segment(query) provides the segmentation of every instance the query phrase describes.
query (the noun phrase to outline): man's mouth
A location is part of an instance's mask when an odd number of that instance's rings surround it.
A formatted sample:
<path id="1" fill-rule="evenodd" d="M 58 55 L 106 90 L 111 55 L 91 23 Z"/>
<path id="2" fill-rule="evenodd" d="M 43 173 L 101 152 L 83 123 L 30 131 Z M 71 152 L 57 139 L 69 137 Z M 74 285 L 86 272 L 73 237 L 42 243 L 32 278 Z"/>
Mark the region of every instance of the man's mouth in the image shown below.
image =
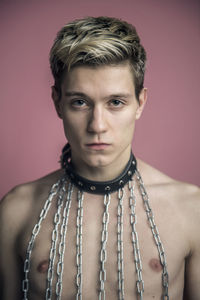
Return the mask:
<path id="1" fill-rule="evenodd" d="M 106 143 L 89 143 L 91 144 L 86 144 L 87 147 L 94 150 L 104 150 L 110 146 L 110 144 Z"/>

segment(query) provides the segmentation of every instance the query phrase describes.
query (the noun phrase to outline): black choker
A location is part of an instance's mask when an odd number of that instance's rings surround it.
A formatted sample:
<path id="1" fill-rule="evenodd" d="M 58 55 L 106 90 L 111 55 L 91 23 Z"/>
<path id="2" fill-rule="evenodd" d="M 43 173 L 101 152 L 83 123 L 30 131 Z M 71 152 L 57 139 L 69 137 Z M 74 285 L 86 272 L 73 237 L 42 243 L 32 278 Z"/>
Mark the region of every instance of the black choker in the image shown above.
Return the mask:
<path id="1" fill-rule="evenodd" d="M 92 181 L 84 178 L 79 175 L 75 172 L 71 163 L 71 149 L 69 144 L 66 144 L 62 151 L 61 160 L 61 164 L 62 168 L 64 168 L 66 173 L 69 177 L 72 183 L 76 185 L 79 189 L 85 191 L 89 193 L 98 194 L 106 194 L 114 192 L 121 188 L 131 179 L 135 172 L 137 165 L 137 164 L 136 160 L 132 152 L 130 158 L 124 170 L 118 177 L 113 180 L 103 182 L 97 181 Z"/>

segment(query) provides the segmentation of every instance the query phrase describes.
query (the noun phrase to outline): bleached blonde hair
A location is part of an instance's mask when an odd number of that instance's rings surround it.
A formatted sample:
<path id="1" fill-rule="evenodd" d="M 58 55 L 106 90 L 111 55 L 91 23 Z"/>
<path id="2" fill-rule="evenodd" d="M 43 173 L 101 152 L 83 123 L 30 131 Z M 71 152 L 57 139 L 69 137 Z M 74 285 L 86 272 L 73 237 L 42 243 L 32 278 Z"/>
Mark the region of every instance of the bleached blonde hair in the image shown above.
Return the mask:
<path id="1" fill-rule="evenodd" d="M 134 26 L 126 22 L 116 18 L 106 17 L 88 17 L 82 19 L 76 20 L 65 25 L 58 33 L 50 52 L 50 63 L 52 72 L 55 82 L 55 87 L 59 93 L 63 75 L 65 71 L 69 72 L 72 67 L 83 65 L 91 66 L 110 65 L 122 63 L 128 61 L 132 67 L 135 85 L 135 93 L 138 100 L 139 94 L 143 87 L 144 79 L 146 56 L 145 50 L 141 44 L 140 39 Z"/>

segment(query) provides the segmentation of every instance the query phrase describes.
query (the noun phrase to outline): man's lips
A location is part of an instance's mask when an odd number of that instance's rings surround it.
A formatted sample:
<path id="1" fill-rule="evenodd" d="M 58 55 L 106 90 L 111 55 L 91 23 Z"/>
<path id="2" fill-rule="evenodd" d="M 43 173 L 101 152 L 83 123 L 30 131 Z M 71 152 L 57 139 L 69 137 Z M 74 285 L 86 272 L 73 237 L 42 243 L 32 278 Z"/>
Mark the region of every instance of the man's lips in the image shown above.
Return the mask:
<path id="1" fill-rule="evenodd" d="M 97 150 L 101 150 L 105 149 L 111 145 L 107 143 L 89 143 L 91 144 L 87 144 L 85 145 L 91 149 Z"/>

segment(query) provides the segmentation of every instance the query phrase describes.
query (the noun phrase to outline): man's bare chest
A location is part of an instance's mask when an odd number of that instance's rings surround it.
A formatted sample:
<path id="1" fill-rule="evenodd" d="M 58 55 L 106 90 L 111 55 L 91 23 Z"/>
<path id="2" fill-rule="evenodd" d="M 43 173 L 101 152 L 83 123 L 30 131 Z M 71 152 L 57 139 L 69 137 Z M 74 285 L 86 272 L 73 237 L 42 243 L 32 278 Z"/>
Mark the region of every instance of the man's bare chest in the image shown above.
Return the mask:
<path id="1" fill-rule="evenodd" d="M 141 282 L 144 282 L 144 288 L 146 297 L 157 297 L 162 294 L 162 278 L 163 268 L 160 262 L 160 257 L 158 249 L 152 234 L 143 205 L 138 195 L 138 202 L 135 208 L 136 219 L 134 225 L 137 238 L 137 245 L 134 245 L 133 238 L 133 217 L 131 214 L 130 200 L 126 195 L 123 200 L 123 218 L 120 219 L 119 206 L 117 195 L 113 195 L 107 208 L 107 212 L 105 215 L 106 207 L 102 196 L 94 197 L 88 195 L 83 199 L 81 210 L 76 197 L 72 198 L 71 206 L 68 215 L 65 237 L 63 246 L 63 216 L 65 211 L 64 204 L 60 211 L 60 220 L 56 214 L 57 210 L 56 206 L 52 206 L 46 218 L 41 225 L 40 231 L 37 236 L 31 257 L 30 280 L 30 295 L 36 295 L 29 299 L 43 299 L 45 296 L 45 291 L 48 284 L 48 278 L 50 278 L 52 283 L 52 295 L 54 296 L 57 290 L 62 289 L 62 299 L 74 299 L 77 293 L 78 287 L 82 284 L 82 292 L 84 299 L 97 299 L 103 286 L 107 299 L 118 299 L 119 284 L 123 284 L 125 299 L 135 299 L 137 292 L 137 283 L 142 286 Z M 172 235 L 172 224 L 165 224 L 169 216 L 158 217 L 156 222 L 159 229 L 167 261 L 168 270 L 171 286 L 171 290 L 178 290 L 180 295 L 183 285 L 184 263 L 184 258 L 183 253 L 180 249 L 184 247 L 184 243 L 179 235 L 175 231 Z M 25 235 L 23 239 L 27 241 L 23 246 L 28 243 L 30 236 Z M 138 247 L 139 258 L 135 253 Z M 62 271 L 62 282 L 60 282 L 61 277 L 59 277 Z M 177 247 L 176 248 L 174 242 L 175 238 Z M 139 259 L 139 263 L 135 261 Z M 138 273 L 140 277 L 138 280 Z"/>

